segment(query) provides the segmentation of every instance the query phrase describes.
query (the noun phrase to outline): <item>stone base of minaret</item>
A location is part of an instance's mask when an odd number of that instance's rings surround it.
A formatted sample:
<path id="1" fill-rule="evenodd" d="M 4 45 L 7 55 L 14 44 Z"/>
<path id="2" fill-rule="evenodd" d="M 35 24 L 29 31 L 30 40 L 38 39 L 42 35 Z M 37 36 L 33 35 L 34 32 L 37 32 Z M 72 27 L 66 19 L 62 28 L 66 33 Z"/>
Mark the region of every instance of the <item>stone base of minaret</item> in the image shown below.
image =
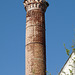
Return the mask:
<path id="1" fill-rule="evenodd" d="M 31 0 L 25 0 L 24 2 L 25 8 L 27 12 L 26 19 L 26 49 L 25 47 L 26 54 L 25 55 L 26 63 L 25 67 L 26 65 L 25 71 L 26 69 L 25 73 L 26 71 L 26 75 L 46 75 L 46 54 L 45 39 L 45 13 L 47 6 L 48 8 L 48 3 L 46 1 L 36 0 L 37 1 L 33 0 L 35 1 Z"/>

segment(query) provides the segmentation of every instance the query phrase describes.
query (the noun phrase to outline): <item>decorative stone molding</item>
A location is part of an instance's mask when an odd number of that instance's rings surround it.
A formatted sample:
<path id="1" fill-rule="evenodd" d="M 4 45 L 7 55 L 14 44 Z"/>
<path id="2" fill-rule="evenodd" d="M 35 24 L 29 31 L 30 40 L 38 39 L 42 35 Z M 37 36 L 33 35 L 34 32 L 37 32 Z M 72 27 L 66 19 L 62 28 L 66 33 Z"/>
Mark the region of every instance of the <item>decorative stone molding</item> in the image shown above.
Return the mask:
<path id="1" fill-rule="evenodd" d="M 40 10 L 46 11 L 46 9 L 49 5 L 47 1 L 43 0 L 25 0 L 24 2 L 24 6 L 27 12 L 30 10 L 37 9 L 42 9 Z"/>

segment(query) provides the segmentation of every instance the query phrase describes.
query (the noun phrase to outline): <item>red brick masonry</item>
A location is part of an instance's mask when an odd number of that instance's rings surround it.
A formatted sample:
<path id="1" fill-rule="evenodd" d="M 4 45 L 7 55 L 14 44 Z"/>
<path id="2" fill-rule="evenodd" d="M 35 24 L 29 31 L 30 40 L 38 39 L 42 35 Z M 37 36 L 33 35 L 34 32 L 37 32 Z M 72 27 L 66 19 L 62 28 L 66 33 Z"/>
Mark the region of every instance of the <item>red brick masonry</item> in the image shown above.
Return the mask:
<path id="1" fill-rule="evenodd" d="M 45 9 L 46 7 L 48 6 L 44 6 L 46 5 L 42 3 L 42 4 L 39 5 L 38 10 L 36 7 L 35 9 L 31 7 L 29 11 L 29 9 L 26 9 L 27 13 L 26 18 L 26 49 L 25 47 L 26 55 L 25 53 L 26 64 L 26 66 L 25 64 L 26 68 L 25 71 L 26 69 L 26 74 L 24 75 L 46 75 L 46 54 L 45 39 Z M 45 7 L 45 8 L 40 8 L 43 6 L 42 5 Z M 26 4 L 26 6 L 25 9 L 27 6 Z M 28 6 L 29 8 L 29 5 Z"/>

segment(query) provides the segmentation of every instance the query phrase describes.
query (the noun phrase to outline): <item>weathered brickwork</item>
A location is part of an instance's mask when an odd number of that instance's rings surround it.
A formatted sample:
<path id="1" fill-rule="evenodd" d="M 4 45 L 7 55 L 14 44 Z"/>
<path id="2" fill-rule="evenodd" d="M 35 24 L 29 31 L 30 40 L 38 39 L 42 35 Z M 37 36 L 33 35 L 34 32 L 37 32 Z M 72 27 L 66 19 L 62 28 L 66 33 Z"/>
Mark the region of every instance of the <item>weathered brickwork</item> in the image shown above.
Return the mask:
<path id="1" fill-rule="evenodd" d="M 44 2 L 41 1 L 43 0 L 25 0 L 24 2 L 25 8 L 27 12 L 26 19 L 26 46 L 25 50 L 26 52 L 25 56 L 26 60 L 26 65 L 24 66 L 26 66 L 25 70 L 26 74 L 24 75 L 33 75 L 33 73 L 36 73 L 34 75 L 46 75 L 46 55 L 45 40 L 45 11 L 48 5 L 46 1 L 44 0 Z"/>

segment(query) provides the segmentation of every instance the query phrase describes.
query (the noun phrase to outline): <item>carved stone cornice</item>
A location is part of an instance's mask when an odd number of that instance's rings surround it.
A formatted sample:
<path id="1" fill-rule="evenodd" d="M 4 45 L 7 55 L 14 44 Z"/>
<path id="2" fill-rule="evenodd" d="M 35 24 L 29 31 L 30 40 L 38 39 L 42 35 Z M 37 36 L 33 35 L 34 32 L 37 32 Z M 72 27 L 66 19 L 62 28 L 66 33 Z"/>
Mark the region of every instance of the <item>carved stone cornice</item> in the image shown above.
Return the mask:
<path id="1" fill-rule="evenodd" d="M 30 10 L 36 9 L 40 9 L 44 11 L 45 12 L 47 7 L 49 6 L 48 2 L 44 0 L 24 0 L 24 6 L 27 12 Z"/>

